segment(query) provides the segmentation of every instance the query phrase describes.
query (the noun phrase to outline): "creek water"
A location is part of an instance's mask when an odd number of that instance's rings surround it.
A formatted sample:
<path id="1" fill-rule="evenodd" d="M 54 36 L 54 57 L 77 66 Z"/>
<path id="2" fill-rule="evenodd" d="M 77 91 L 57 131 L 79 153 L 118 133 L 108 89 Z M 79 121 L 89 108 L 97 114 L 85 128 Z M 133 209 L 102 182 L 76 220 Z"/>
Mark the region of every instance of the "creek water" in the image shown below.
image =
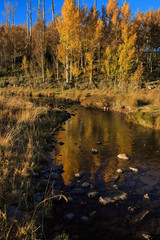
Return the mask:
<path id="1" fill-rule="evenodd" d="M 65 171 L 63 175 L 65 183 L 68 184 L 74 177 L 74 173 L 85 171 L 90 173 L 91 177 L 98 176 L 104 179 L 106 183 L 112 179 L 117 169 L 126 169 L 131 166 L 133 167 L 150 168 L 148 167 L 159 168 L 160 166 L 160 134 L 145 128 L 129 124 L 123 120 L 125 115 L 114 112 L 105 112 L 94 109 L 87 109 L 80 106 L 71 106 L 68 110 L 76 116 L 73 116 L 63 124 L 61 129 L 57 137 L 57 141 L 65 143 L 62 145 L 58 145 L 59 153 L 56 158 L 58 162 L 64 164 L 64 169 Z M 131 157 L 130 161 L 119 160 L 116 156 L 120 153 L 126 153 Z M 93 154 L 91 150 L 93 148 L 98 150 L 98 154 Z"/>
<path id="2" fill-rule="evenodd" d="M 86 193 L 89 191 L 98 191 L 100 196 L 104 198 L 109 197 L 113 198 L 123 193 L 127 193 L 127 200 L 104 205 L 100 203 L 99 198 L 93 200 L 87 199 L 87 194 L 82 196 L 73 196 L 74 202 L 70 205 L 65 205 L 60 207 L 60 212 L 64 214 L 64 212 L 69 213 L 69 211 L 75 213 L 76 217 L 74 221 L 70 224 L 66 225 L 66 231 L 71 237 L 78 233 L 78 239 L 100 239 L 117 240 L 160 239 L 160 134 L 151 130 L 128 123 L 124 120 L 126 115 L 114 112 L 105 112 L 94 109 L 86 109 L 78 105 L 74 105 L 67 109 L 72 115 L 70 119 L 63 123 L 56 137 L 58 151 L 54 157 L 56 164 L 62 163 L 64 166 L 63 180 L 65 186 L 74 181 L 74 174 L 80 172 L 84 172 L 88 174 L 88 179 L 77 181 L 75 186 L 81 187 L 84 181 L 92 181 L 94 190 L 86 189 Z M 81 224 L 80 219 L 83 215 L 89 216 L 92 211 L 96 211 L 96 218 L 87 225 Z M 130 160 L 121 160 L 116 157 L 121 153 L 126 153 L 130 156 Z M 138 168 L 138 172 L 131 171 L 130 167 Z M 98 150 L 97 154 L 92 154 L 92 148 Z M 124 173 L 118 174 L 116 169 L 122 169 Z M 71 195 L 70 190 L 66 190 L 66 194 Z M 62 216 L 58 221 L 61 223 Z"/>

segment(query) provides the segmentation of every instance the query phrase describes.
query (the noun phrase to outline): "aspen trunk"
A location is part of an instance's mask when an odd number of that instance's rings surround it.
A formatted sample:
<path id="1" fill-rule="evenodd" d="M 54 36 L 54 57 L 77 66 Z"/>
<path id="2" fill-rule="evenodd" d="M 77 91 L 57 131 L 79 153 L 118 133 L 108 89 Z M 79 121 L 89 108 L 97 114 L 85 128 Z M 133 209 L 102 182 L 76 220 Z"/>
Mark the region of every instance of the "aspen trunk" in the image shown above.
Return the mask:
<path id="1" fill-rule="evenodd" d="M 31 0 L 30 1 L 29 9 L 30 13 L 30 39 L 31 41 L 32 33 L 32 15 L 31 4 Z"/>
<path id="2" fill-rule="evenodd" d="M 52 18 L 53 22 L 55 22 L 55 18 L 54 9 L 54 0 L 52 0 Z"/>
<path id="3" fill-rule="evenodd" d="M 29 43 L 29 4 L 28 1 L 30 0 L 27 0 L 27 43 Z"/>
<path id="4" fill-rule="evenodd" d="M 59 67 L 58 56 L 57 59 L 57 82 L 59 79 Z"/>
<path id="5" fill-rule="evenodd" d="M 70 62 L 70 81 L 72 81 L 72 59 Z"/>
<path id="6" fill-rule="evenodd" d="M 67 52 L 66 57 L 66 83 L 69 83 L 69 71 L 68 67 L 69 69 L 68 55 L 68 46 L 66 46 L 66 54 Z"/>
<path id="7" fill-rule="evenodd" d="M 43 16 L 44 26 L 45 24 L 45 0 L 43 0 Z"/>
<path id="8" fill-rule="evenodd" d="M 41 57 L 42 67 L 42 76 L 43 82 L 45 82 L 45 78 L 44 65 L 44 55 L 43 52 Z"/>

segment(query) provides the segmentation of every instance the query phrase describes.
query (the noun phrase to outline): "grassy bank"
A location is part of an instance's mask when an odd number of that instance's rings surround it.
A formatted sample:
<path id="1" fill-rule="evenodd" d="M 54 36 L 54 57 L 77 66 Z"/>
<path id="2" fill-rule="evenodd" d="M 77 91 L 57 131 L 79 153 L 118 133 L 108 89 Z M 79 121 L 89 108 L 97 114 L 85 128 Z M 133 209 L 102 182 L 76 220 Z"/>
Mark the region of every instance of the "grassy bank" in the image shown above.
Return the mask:
<path id="1" fill-rule="evenodd" d="M 39 237 L 41 237 L 42 231 L 39 220 L 35 218 L 35 213 L 34 194 L 36 186 L 32 184 L 31 179 L 35 171 L 41 171 L 47 163 L 46 156 L 48 148 L 48 144 L 47 142 L 50 138 L 58 124 L 63 121 L 68 117 L 66 112 L 49 109 L 49 107 L 35 104 L 26 99 L 17 96 L 15 97 L 8 97 L 0 96 L 0 124 L 1 128 L 0 137 L 0 207 L 0 239 L 37 239 L 37 229 L 39 232 Z M 11 212 L 9 217 L 8 215 L 8 209 L 16 209 L 17 213 L 22 216 L 16 217 Z M 45 203 L 45 208 L 48 206 Z"/>
<path id="2" fill-rule="evenodd" d="M 75 90 L 67 90 L 60 93 L 60 94 L 55 95 L 59 98 L 71 99 L 74 101 L 80 102 L 82 106 L 86 107 L 97 108 L 101 109 L 105 111 L 111 110 L 126 113 L 126 120 L 136 124 L 156 130 L 160 130 L 160 89 L 156 89 L 148 90 L 141 90 L 128 93 L 129 92 L 111 91 L 106 89 L 104 90 L 84 90 L 82 91 L 74 89 Z"/>
<path id="3" fill-rule="evenodd" d="M 75 102 L 79 102 L 82 106 L 86 107 L 97 108 L 101 109 L 105 111 L 109 110 L 122 112 L 126 113 L 126 120 L 136 124 L 156 130 L 160 130 L 160 90 L 158 87 L 147 91 L 147 88 L 136 91 L 124 92 L 118 90 L 108 89 L 103 89 L 79 90 L 75 88 L 69 89 L 64 91 L 63 88 L 43 89 L 35 89 L 19 87 L 10 87 L 8 88 L 0 88 L 0 95 L 4 97 L 5 96 L 15 96 L 26 97 L 24 96 L 31 97 L 29 96 L 36 97 L 53 97 L 59 101 L 64 100 L 70 100 Z"/>

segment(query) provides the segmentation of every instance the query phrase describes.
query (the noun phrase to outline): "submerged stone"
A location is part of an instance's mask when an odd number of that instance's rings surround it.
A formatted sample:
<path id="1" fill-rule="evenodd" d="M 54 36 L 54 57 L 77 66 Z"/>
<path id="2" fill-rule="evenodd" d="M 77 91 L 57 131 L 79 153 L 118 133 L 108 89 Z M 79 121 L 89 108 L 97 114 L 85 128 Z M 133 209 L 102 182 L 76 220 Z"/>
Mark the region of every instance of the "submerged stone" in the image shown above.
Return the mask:
<path id="1" fill-rule="evenodd" d="M 117 156 L 119 159 L 128 160 L 131 158 L 125 153 L 121 153 L 123 154 L 118 154 Z"/>
<path id="2" fill-rule="evenodd" d="M 86 188 L 90 187 L 90 183 L 86 182 L 84 182 L 83 184 L 82 182 L 82 187 L 85 188 Z"/>
<path id="3" fill-rule="evenodd" d="M 54 180 L 58 179 L 59 175 L 57 172 L 52 172 L 51 176 Z"/>
<path id="4" fill-rule="evenodd" d="M 95 211 L 92 212 L 88 215 L 92 218 L 94 218 L 95 217 L 97 212 Z"/>
<path id="5" fill-rule="evenodd" d="M 98 152 L 98 150 L 93 148 L 92 148 L 91 152 L 94 154 L 97 154 Z"/>
<path id="6" fill-rule="evenodd" d="M 123 171 L 122 169 L 117 169 L 117 171 L 116 172 L 120 174 L 124 172 Z"/>
<path id="7" fill-rule="evenodd" d="M 147 240 L 152 240 L 152 239 L 151 235 L 144 233 L 143 232 L 142 237 Z"/>
<path id="8" fill-rule="evenodd" d="M 133 167 L 129 167 L 130 170 L 134 172 L 138 173 L 138 169 Z"/>
<path id="9" fill-rule="evenodd" d="M 114 197 L 115 202 L 116 201 L 121 200 L 126 200 L 128 197 L 127 193 L 122 193 L 121 195 Z"/>
<path id="10" fill-rule="evenodd" d="M 95 191 L 87 193 L 88 198 L 95 198 L 100 195 L 99 194 L 99 193 Z"/>
<path id="11" fill-rule="evenodd" d="M 99 202 L 104 205 L 111 204 L 109 203 L 113 203 L 116 201 L 114 200 L 109 197 L 102 197 L 102 195 L 99 199 Z"/>
<path id="12" fill-rule="evenodd" d="M 84 175 L 84 173 L 82 172 L 77 173 L 75 174 L 75 178 L 79 179 L 83 177 Z"/>
<path id="13" fill-rule="evenodd" d="M 66 214 L 64 217 L 65 220 L 68 221 L 72 221 L 75 217 L 76 216 L 72 213 L 68 213 L 70 214 Z"/>
<path id="14" fill-rule="evenodd" d="M 82 216 L 80 220 L 85 223 L 89 222 L 89 218 L 86 216 Z"/>
<path id="15" fill-rule="evenodd" d="M 43 199 L 43 195 L 39 192 L 34 194 L 35 202 L 41 202 Z"/>
<path id="16" fill-rule="evenodd" d="M 72 194 L 74 194 L 79 195 L 84 194 L 85 191 L 81 188 L 76 188 L 72 190 L 71 193 Z"/>

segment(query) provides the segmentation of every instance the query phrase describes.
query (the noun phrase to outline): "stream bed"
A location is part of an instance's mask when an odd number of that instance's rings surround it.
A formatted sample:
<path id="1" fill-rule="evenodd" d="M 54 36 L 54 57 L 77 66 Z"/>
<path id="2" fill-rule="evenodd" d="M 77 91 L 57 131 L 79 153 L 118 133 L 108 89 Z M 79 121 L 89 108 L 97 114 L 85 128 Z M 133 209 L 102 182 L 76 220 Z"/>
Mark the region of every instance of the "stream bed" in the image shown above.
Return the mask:
<path id="1" fill-rule="evenodd" d="M 71 112 L 72 117 L 62 124 L 58 133 L 55 137 L 56 143 L 56 149 L 51 153 L 56 165 L 63 164 L 64 171 L 62 175 L 63 183 L 63 192 L 65 196 L 69 197 L 69 202 L 62 201 L 55 209 L 54 213 L 56 217 L 55 228 L 48 235 L 64 232 L 68 234 L 71 239 L 97 239 L 116 240 L 121 239 L 125 240 L 152 239 L 160 239 L 160 134 L 145 128 L 129 124 L 124 121 L 124 115 L 113 112 L 105 112 L 94 109 L 86 109 L 78 105 L 72 105 L 67 111 Z M 116 156 L 122 153 L 127 153 L 130 159 L 126 160 L 120 159 Z M 95 196 L 91 196 L 90 194 L 95 192 Z M 70 214 L 71 219 L 65 217 Z"/>

